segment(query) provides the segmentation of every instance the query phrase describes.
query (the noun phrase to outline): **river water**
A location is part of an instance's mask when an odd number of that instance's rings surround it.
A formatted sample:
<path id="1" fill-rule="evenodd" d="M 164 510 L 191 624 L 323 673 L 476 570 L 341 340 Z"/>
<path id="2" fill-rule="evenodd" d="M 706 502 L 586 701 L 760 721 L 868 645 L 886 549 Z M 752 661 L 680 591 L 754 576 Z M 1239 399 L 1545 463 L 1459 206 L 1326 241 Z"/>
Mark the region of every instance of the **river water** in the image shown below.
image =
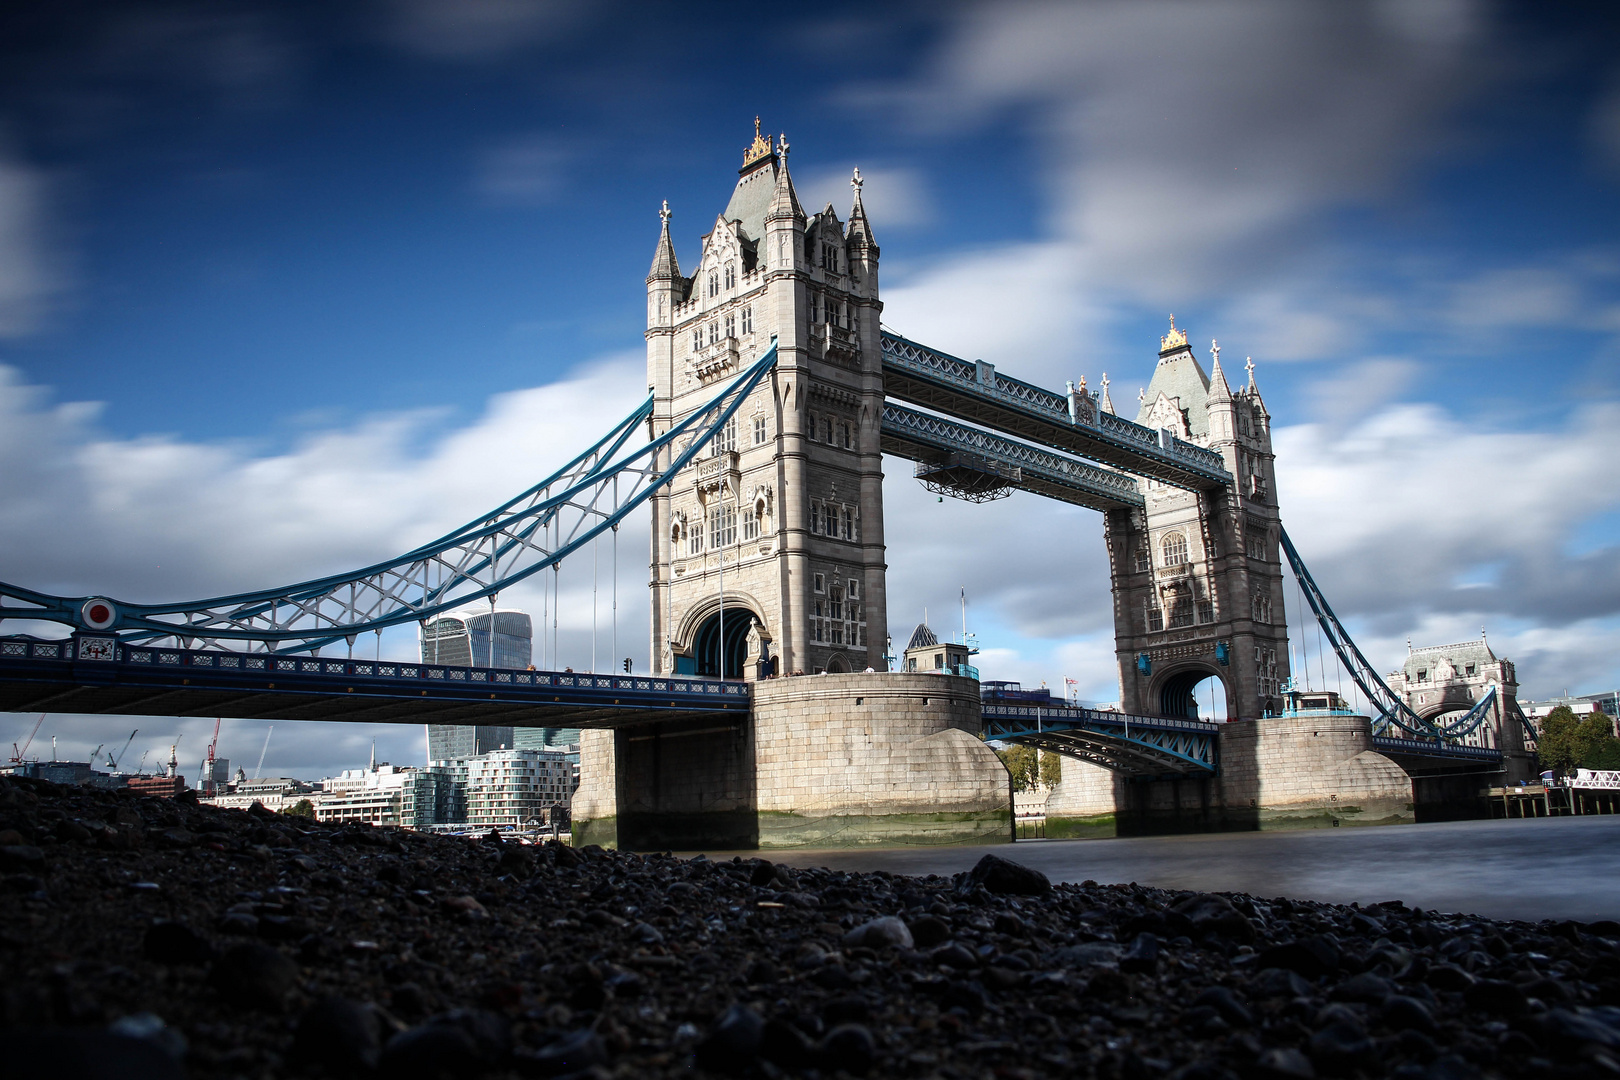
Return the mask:
<path id="1" fill-rule="evenodd" d="M 1055 882 L 1137 883 L 1166 888 L 1237 892 L 1344 903 L 1400 900 L 1412 906 L 1505 919 L 1620 919 L 1620 819 L 1620 815 L 1460 822 L 1420 825 L 1089 840 L 1028 841 L 990 846 L 769 852 L 769 858 L 790 865 L 922 875 L 949 875 L 969 868 L 989 851 L 1041 870 Z"/>

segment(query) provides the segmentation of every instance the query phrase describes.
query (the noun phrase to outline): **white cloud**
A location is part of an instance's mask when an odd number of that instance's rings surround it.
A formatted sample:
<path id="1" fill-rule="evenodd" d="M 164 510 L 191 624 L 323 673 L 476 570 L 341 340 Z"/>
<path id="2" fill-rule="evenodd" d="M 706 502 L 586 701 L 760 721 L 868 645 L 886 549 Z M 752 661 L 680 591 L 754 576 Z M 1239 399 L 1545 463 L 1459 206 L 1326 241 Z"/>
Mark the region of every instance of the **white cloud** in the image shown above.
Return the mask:
<path id="1" fill-rule="evenodd" d="M 436 0 L 382 0 L 386 37 L 402 49 L 433 59 L 455 61 L 476 61 L 508 54 L 560 38 L 600 8 L 573 0 L 458 0 L 452 4 Z"/>
<path id="2" fill-rule="evenodd" d="M 44 172 L 12 158 L 0 154 L 0 337 L 18 337 L 38 328 L 52 300 L 64 283 L 63 268 L 52 254 L 46 236 L 48 229 L 47 181 Z"/>
<path id="3" fill-rule="evenodd" d="M 0 366 L 0 457 L 13 465 L 0 473 L 0 551 L 5 552 L 4 579 L 16 585 L 64 595 L 106 594 L 131 601 L 178 601 L 282 585 L 387 559 L 476 517 L 552 472 L 613 425 L 640 400 L 641 360 L 627 357 L 602 361 L 559 383 L 495 396 L 476 422 L 433 439 L 417 453 L 430 413 L 375 417 L 349 427 L 316 432 L 286 453 L 256 457 L 239 447 L 166 438 L 114 439 L 97 432 L 92 404 L 47 405 L 43 391 L 21 385 L 11 370 Z M 647 670 L 646 522 L 636 515 L 618 536 L 618 649 L 612 649 L 612 539 L 599 541 L 597 666 L 606 671 L 627 655 Z M 593 581 L 591 552 L 570 559 L 558 578 L 562 613 L 553 663 L 584 669 L 590 665 Z M 351 729 L 291 724 L 276 729 L 281 752 L 314 771 L 353 767 L 356 735 Z M 413 655 L 415 630 L 406 626 L 357 644 L 358 654 Z M 503 593 L 499 603 L 542 615 L 544 573 Z M 69 725 L 100 732 L 84 751 L 125 720 L 74 718 Z M 180 730 L 181 720 L 152 720 L 153 729 Z M 383 726 L 386 750 L 402 729 Z M 8 622 L 0 633 L 28 629 Z M 536 662 L 548 647 L 536 641 Z"/>
<path id="4" fill-rule="evenodd" d="M 862 200 L 875 235 L 882 244 L 884 230 L 931 224 L 936 212 L 934 199 L 921 172 L 912 167 L 862 167 Z M 816 212 L 829 203 L 834 206 L 841 220 L 847 220 L 854 199 L 850 184 L 854 163 L 849 166 L 835 166 L 819 169 L 794 180 L 807 212 Z"/>
<path id="5" fill-rule="evenodd" d="M 1312 218 L 1324 209 L 1384 198 L 1411 164 L 1445 147 L 1441 123 L 1490 73 L 1479 6 L 1472 3 L 1302 5 L 1281 0 L 1143 4 L 1121 0 L 1080 5 L 1055 3 L 981 4 L 963 10 L 930 72 L 918 82 L 892 87 L 851 87 L 848 102 L 907 110 L 920 131 L 960 130 L 1020 116 L 1039 146 L 1055 232 L 1077 245 L 1077 268 L 1088 280 L 1161 305 L 1257 276 L 1312 249 L 1320 239 Z"/>
<path id="6" fill-rule="evenodd" d="M 576 148 L 546 135 L 531 135 L 511 141 L 486 153 L 479 162 L 474 180 L 474 189 L 484 200 L 497 205 L 534 206 L 552 201 L 565 191 L 571 165 L 579 156 Z"/>

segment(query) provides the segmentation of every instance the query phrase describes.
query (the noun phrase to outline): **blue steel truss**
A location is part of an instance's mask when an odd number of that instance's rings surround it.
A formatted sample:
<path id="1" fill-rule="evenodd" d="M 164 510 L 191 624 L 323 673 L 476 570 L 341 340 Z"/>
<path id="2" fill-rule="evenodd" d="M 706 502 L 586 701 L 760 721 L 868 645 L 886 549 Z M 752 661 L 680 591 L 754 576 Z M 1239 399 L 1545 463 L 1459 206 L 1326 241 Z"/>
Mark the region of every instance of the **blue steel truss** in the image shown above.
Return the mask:
<path id="1" fill-rule="evenodd" d="M 1357 647 L 1328 603 L 1285 530 L 1279 529 L 1281 545 L 1308 604 L 1342 664 L 1371 704 L 1381 714 L 1373 720 L 1374 734 L 1383 735 L 1393 726 L 1421 739 L 1455 740 L 1472 733 L 1490 715 L 1488 704 L 1495 701 L 1495 686 L 1468 712 L 1456 720 L 1442 725 L 1421 717 L 1406 704 L 1405 700 L 1387 685 Z"/>
<path id="2" fill-rule="evenodd" d="M 1130 474 L 1151 477 L 1176 486 L 1197 490 L 1229 486 L 1234 482 L 1219 453 L 1096 409 L 1094 424 L 1072 415 L 1068 397 L 998 373 L 991 364 L 969 362 L 886 331 L 881 336 L 886 395 L 1116 467 Z"/>
<path id="3" fill-rule="evenodd" d="M 1220 725 L 1187 719 L 1141 716 L 1075 707 L 1031 704 L 983 704 L 983 737 L 988 741 L 1011 741 L 1068 754 L 1105 768 L 1132 776 L 1210 776 L 1217 768 L 1216 744 Z"/>
<path id="4" fill-rule="evenodd" d="M 270 652 L 312 651 L 362 633 L 426 619 L 491 596 L 553 565 L 620 523 L 696 457 L 776 362 L 777 348 L 774 338 L 768 349 L 705 404 L 638 449 L 626 452 L 627 444 L 653 413 L 650 397 L 587 450 L 551 476 L 477 520 L 390 561 L 286 587 L 176 604 L 142 605 L 96 597 L 59 597 L 0 583 L 0 619 L 60 622 L 80 630 L 108 633 L 128 641 L 222 648 L 224 643 L 248 643 Z"/>
<path id="5" fill-rule="evenodd" d="M 991 433 L 887 402 L 882 410 L 881 443 L 883 452 L 929 464 L 952 455 L 966 455 L 999 470 L 1007 486 L 1099 510 L 1144 506 L 1136 480 L 1128 474 L 1104 470 L 1071 457 L 1018 442 Z"/>

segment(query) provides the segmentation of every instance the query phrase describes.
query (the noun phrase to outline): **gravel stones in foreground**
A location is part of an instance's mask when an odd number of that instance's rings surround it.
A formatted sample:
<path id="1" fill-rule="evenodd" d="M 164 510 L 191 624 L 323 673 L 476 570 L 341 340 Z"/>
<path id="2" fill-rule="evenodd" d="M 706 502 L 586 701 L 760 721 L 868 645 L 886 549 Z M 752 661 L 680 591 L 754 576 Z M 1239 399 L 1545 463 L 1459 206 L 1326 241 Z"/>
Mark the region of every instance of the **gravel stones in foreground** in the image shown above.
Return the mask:
<path id="1" fill-rule="evenodd" d="M 1349 1078 L 1606 1077 L 1620 1074 L 1620 924 L 1504 922 L 1412 909 L 1396 901 L 1365 908 L 1121 886 L 1055 884 L 1016 862 L 1016 847 L 952 878 L 794 869 L 757 858 L 695 859 L 433 837 L 384 828 L 319 826 L 302 818 L 0 779 L 0 1017 L 9 1077 L 387 1077 L 391 1078 L 715 1076 Z"/>

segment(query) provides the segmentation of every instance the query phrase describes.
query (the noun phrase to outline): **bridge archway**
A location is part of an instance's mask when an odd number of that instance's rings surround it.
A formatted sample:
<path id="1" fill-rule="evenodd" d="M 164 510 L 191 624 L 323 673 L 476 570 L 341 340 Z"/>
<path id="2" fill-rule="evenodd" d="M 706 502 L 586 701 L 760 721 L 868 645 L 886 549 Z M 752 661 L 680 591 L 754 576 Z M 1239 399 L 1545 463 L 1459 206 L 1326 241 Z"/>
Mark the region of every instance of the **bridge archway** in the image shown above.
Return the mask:
<path id="1" fill-rule="evenodd" d="M 1194 665 L 1167 672 L 1161 676 L 1152 695 L 1159 715 L 1170 717 L 1182 717 L 1218 722 L 1228 719 L 1227 690 L 1224 673 L 1203 665 Z"/>
<path id="2" fill-rule="evenodd" d="M 723 641 L 722 636 L 722 614 L 717 609 L 700 623 L 693 639 L 693 657 L 697 675 L 734 679 L 744 677 L 748 647 L 748 636 L 757 616 L 751 610 L 741 607 L 733 608 L 728 605 L 723 614 Z"/>

